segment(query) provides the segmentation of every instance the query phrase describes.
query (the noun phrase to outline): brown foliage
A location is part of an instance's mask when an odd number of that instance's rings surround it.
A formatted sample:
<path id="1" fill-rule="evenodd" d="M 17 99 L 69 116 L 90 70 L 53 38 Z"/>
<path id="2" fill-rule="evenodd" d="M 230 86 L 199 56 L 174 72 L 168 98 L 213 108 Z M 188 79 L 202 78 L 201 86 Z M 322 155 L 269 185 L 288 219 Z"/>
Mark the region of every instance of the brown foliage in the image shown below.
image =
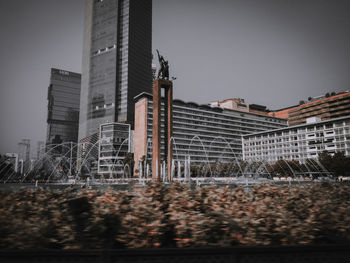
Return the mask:
<path id="1" fill-rule="evenodd" d="M 59 192 L 39 189 L 35 191 L 0 192 L 0 248 L 22 249 L 27 248 L 50 248 L 69 249 L 92 248 L 115 248 L 126 247 L 130 248 L 153 247 L 227 246 L 240 245 L 283 245 L 350 242 L 350 187 L 345 185 L 323 183 L 292 188 L 285 186 L 273 186 L 266 184 L 257 185 L 249 189 L 211 186 L 192 190 L 187 185 L 175 184 L 168 186 L 158 184 L 151 184 L 146 187 L 135 187 L 132 192 L 110 190 L 103 192 L 92 190 L 75 191 L 67 190 Z"/>

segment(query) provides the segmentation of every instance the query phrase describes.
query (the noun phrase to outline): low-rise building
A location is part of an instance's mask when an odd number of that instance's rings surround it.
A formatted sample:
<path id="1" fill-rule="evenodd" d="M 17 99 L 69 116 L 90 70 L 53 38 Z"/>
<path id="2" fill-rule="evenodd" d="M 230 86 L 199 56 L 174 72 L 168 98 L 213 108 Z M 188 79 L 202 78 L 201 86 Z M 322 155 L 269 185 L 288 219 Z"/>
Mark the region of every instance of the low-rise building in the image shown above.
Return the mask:
<path id="1" fill-rule="evenodd" d="M 350 116 L 346 116 L 329 120 L 321 121 L 320 118 L 311 118 L 307 119 L 307 123 L 290 127 L 281 128 L 273 130 L 260 132 L 247 135 L 243 135 L 242 143 L 244 160 L 251 161 L 255 161 L 262 160 L 272 162 L 282 159 L 287 160 L 297 160 L 303 163 L 308 159 L 313 158 L 317 158 L 319 154 L 325 150 L 332 154 L 336 152 L 344 152 L 345 156 L 350 156 Z"/>
<path id="2" fill-rule="evenodd" d="M 123 164 L 123 160 L 128 152 L 130 152 L 131 148 L 131 133 L 130 129 L 131 125 L 122 123 L 108 123 L 100 125 L 99 145 L 98 156 L 98 174 L 102 175 L 109 174 L 122 174 L 124 166 Z"/>

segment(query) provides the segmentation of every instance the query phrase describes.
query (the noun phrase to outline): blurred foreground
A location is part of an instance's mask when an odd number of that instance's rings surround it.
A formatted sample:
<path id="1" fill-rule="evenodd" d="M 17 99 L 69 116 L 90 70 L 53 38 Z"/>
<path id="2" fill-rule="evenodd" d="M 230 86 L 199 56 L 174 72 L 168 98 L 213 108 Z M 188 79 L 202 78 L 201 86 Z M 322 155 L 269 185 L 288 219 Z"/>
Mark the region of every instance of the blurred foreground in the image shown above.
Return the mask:
<path id="1" fill-rule="evenodd" d="M 275 186 L 267 184 L 260 184 L 247 189 L 240 187 L 233 188 L 212 186 L 191 190 L 188 186 L 179 184 L 165 185 L 150 184 L 145 187 L 136 187 L 131 191 L 115 191 L 111 189 L 105 192 L 89 189 L 80 191 L 68 189 L 62 191 L 37 189 L 14 192 L 0 192 L 0 249 L 54 248 L 59 249 L 96 249 L 123 248 L 168 247 L 189 247 L 251 245 L 295 245 L 318 244 L 348 244 L 350 240 L 350 186 L 341 184 L 321 183 L 297 187 Z"/>

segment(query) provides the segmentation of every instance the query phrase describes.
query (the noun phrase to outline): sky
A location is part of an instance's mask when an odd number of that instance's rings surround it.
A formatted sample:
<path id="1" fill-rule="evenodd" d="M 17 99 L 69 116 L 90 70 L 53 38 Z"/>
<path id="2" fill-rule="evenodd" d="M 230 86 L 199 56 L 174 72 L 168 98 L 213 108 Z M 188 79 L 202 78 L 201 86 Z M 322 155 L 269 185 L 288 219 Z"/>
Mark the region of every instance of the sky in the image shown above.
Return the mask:
<path id="1" fill-rule="evenodd" d="M 327 93 L 350 90 L 350 0 L 345 0 L 153 0 L 153 29 L 152 36 L 153 54 L 157 48 L 169 62 L 171 76 L 178 77 L 174 82 L 174 98 L 200 103 L 204 103 L 237 97 L 243 98 L 246 102 L 264 105 L 273 110 L 298 104 L 302 100 Z M 24 138 L 30 139 L 33 154 L 38 140 L 44 141 L 46 136 L 47 90 L 52 67 L 80 73 L 82 60 L 84 0 L 12 0 L 0 2 L 0 153 L 17 152 L 17 143 Z"/>

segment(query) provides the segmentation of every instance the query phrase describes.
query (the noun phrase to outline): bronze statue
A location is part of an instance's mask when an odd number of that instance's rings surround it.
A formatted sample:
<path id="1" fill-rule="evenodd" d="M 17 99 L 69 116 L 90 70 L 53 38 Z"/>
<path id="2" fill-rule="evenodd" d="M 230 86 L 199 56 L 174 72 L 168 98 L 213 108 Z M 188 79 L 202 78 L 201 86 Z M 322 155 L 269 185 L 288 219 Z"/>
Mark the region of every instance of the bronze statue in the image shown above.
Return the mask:
<path id="1" fill-rule="evenodd" d="M 160 68 L 158 72 L 158 79 L 162 79 L 169 80 L 169 68 L 168 61 L 165 60 L 163 56 L 160 55 L 158 50 L 156 50 L 158 55 L 159 65 L 160 63 Z"/>

